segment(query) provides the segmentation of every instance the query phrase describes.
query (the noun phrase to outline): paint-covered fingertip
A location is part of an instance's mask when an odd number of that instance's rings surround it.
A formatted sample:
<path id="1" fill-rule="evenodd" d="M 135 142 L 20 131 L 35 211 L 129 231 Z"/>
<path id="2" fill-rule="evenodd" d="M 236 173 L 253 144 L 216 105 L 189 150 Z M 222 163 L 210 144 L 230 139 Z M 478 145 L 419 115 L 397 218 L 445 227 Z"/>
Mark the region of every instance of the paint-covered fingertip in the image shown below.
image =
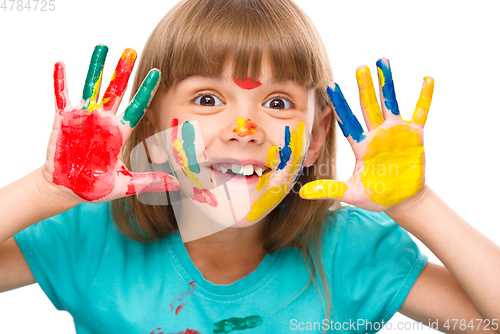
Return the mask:
<path id="1" fill-rule="evenodd" d="M 135 61 L 137 57 L 137 55 L 136 51 L 130 48 L 128 48 L 124 50 L 122 54 L 121 59 L 125 61 L 126 59 L 130 63 Z"/>
<path id="2" fill-rule="evenodd" d="M 92 63 L 104 63 L 107 53 L 109 49 L 106 45 L 96 45 L 96 46 L 92 55 L 91 62 Z"/>
<path id="3" fill-rule="evenodd" d="M 64 72 L 65 66 L 63 62 L 61 61 L 59 61 L 55 63 L 54 68 L 54 80 L 59 79 L 59 80 L 64 78 Z"/>
<path id="4" fill-rule="evenodd" d="M 425 76 L 424 79 L 423 79 L 425 83 L 429 83 L 433 82 L 432 83 L 434 82 L 434 78 L 431 76 Z"/>
<path id="5" fill-rule="evenodd" d="M 159 82 L 161 78 L 161 71 L 155 68 L 150 70 L 144 81 L 144 84 L 149 88 L 157 85 Z"/>
<path id="6" fill-rule="evenodd" d="M 388 59 L 384 57 L 380 58 L 379 58 L 376 63 L 377 67 L 382 67 L 384 66 L 388 68 L 390 67 L 390 63 Z"/>
<path id="7" fill-rule="evenodd" d="M 347 185 L 343 182 L 336 181 L 332 180 L 322 179 L 310 182 L 301 187 L 299 192 L 299 196 L 304 199 L 324 199 L 328 198 L 333 199 L 344 197 L 344 192 L 348 189 Z"/>

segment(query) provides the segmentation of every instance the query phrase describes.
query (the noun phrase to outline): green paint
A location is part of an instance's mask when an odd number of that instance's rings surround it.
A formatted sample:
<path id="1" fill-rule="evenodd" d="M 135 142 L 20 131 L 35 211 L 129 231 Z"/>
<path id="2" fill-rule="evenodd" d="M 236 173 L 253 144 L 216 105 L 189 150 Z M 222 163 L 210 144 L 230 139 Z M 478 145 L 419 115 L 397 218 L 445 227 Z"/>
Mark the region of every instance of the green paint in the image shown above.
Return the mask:
<path id="1" fill-rule="evenodd" d="M 146 111 L 149 106 L 154 95 L 154 92 L 159 84 L 161 76 L 159 71 L 155 69 L 155 70 L 150 71 L 148 75 L 144 80 L 136 94 L 124 113 L 123 119 L 129 122 L 131 128 L 135 127 Z"/>
<path id="2" fill-rule="evenodd" d="M 234 330 L 242 330 L 256 327 L 262 324 L 263 320 L 260 316 L 251 316 L 244 318 L 232 318 L 220 321 L 214 324 L 214 328 L 213 333 L 228 333 Z"/>
<path id="3" fill-rule="evenodd" d="M 84 87 L 83 94 L 83 100 L 87 102 L 92 97 L 96 83 L 98 82 L 101 75 L 108 50 L 108 47 L 103 45 L 97 45 L 94 50 L 89 67 Z M 88 105 L 86 102 L 86 106 Z"/>
<path id="4" fill-rule="evenodd" d="M 197 161 L 196 154 L 195 143 L 194 145 L 195 137 L 195 130 L 193 125 L 187 120 L 183 125 L 181 131 L 183 142 L 183 147 L 187 157 L 189 167 L 194 173 L 199 174 L 200 172 L 200 168 Z"/>

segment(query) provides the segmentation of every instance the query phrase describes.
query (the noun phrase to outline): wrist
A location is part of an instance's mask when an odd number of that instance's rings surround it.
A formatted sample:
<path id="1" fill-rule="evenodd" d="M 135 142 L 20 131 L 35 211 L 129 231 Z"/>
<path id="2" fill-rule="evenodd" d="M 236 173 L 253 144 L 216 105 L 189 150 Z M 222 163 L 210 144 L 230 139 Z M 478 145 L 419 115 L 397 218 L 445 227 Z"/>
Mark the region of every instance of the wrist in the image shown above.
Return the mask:
<path id="1" fill-rule="evenodd" d="M 434 194 L 432 190 L 425 183 L 424 185 L 417 194 L 412 197 L 407 199 L 400 203 L 390 207 L 385 211 L 386 214 L 403 227 L 407 221 L 411 221 L 410 217 L 417 217 L 421 216 L 429 202 Z"/>
<path id="2" fill-rule="evenodd" d="M 57 211 L 63 210 L 61 212 L 71 209 L 71 208 L 84 202 L 74 194 L 69 194 L 67 189 L 61 189 L 61 187 L 55 185 L 47 180 L 43 172 L 43 167 L 36 169 L 32 174 L 34 178 L 34 182 L 39 193 L 40 198 L 49 206 L 59 209 Z"/>

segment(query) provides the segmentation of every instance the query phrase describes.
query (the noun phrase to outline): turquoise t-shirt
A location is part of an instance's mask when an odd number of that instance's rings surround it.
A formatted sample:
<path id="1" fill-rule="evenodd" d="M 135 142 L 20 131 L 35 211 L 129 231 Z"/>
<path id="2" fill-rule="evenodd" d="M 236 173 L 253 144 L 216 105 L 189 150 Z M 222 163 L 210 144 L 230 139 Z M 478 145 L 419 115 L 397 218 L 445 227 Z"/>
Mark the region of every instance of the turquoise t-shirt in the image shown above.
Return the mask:
<path id="1" fill-rule="evenodd" d="M 266 255 L 256 270 L 230 285 L 215 285 L 205 279 L 192 262 L 178 234 L 167 237 L 158 243 L 139 243 L 123 236 L 112 221 L 108 203 L 97 204 L 83 204 L 59 215 L 33 225 L 14 236 L 22 251 L 37 282 L 57 309 L 67 311 L 73 316 L 76 330 L 78 334 L 115 333 L 125 334 L 196 333 L 287 333 L 296 332 L 319 333 L 324 329 L 350 333 L 373 333 L 378 331 L 382 322 L 387 322 L 400 307 L 427 261 L 409 235 L 384 213 L 376 213 L 349 206 L 328 214 L 324 222 L 322 259 L 331 297 L 331 315 L 326 319 L 321 298 L 316 287 L 312 283 L 297 297 L 308 281 L 309 275 L 299 249 L 288 248 Z"/>

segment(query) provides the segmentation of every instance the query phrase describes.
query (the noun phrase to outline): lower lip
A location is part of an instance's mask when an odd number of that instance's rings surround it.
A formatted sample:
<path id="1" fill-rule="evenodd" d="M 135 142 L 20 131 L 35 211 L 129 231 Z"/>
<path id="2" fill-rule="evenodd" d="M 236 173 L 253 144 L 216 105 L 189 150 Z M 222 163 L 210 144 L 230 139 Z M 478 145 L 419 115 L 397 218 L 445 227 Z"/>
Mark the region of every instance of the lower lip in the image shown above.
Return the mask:
<path id="1" fill-rule="evenodd" d="M 242 176 L 240 176 L 227 173 L 222 173 L 221 171 L 210 168 L 215 178 L 215 182 L 217 185 L 228 182 L 228 181 L 233 180 L 233 182 L 250 184 L 255 185 L 257 184 L 259 180 L 259 176 L 257 174 L 253 174 L 249 176 L 240 175 Z"/>

